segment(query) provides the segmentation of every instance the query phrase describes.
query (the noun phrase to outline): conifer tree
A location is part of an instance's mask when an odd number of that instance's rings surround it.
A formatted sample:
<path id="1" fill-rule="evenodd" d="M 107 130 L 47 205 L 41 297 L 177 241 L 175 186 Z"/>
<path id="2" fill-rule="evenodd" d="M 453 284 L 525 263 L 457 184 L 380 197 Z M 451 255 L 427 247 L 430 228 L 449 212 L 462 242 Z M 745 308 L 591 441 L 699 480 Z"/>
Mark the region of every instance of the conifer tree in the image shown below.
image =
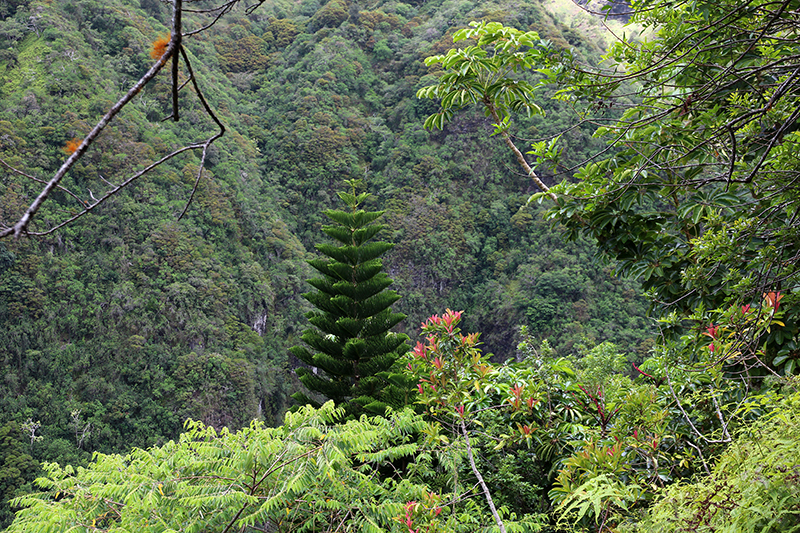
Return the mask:
<path id="1" fill-rule="evenodd" d="M 345 407 L 348 415 L 355 416 L 365 412 L 384 414 L 388 405 L 400 406 L 404 403 L 402 381 L 390 371 L 398 358 L 407 351 L 407 336 L 389 331 L 407 316 L 392 311 L 391 306 L 401 297 L 394 291 L 386 290 L 393 282 L 384 271 L 380 257 L 394 246 L 390 243 L 372 240 L 385 226 L 374 223 L 384 211 L 365 211 L 359 207 L 371 194 L 355 192 L 361 180 L 346 181 L 352 191 L 337 193 L 348 209 L 324 211 L 335 224 L 321 228 L 337 244 L 317 244 L 316 249 L 328 258 L 308 261 L 323 277 L 309 280 L 310 284 L 318 290 L 302 295 L 317 308 L 306 315 L 314 328 L 305 331 L 301 338 L 306 346 L 294 346 L 290 352 L 313 369 L 303 367 L 296 369 L 299 380 L 309 389 Z M 299 391 L 292 397 L 300 404 L 320 405 L 305 394 Z"/>

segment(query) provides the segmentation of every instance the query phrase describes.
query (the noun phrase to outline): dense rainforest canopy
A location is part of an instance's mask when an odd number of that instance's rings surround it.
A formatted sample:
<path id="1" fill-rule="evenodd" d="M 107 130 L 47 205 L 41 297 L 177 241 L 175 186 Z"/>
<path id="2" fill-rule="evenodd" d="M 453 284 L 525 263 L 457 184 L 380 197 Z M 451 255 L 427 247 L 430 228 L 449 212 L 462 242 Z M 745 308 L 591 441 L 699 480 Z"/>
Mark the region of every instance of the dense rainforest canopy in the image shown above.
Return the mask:
<path id="1" fill-rule="evenodd" d="M 343 178 L 365 177 L 373 207 L 384 209 L 385 239 L 396 245 L 384 262 L 401 298 L 396 309 L 410 316 L 400 327 L 410 335 L 425 316 L 447 306 L 472 310 L 472 324 L 481 324 L 485 340 L 499 357 L 513 356 L 517 327 L 525 324 L 565 353 L 576 343 L 612 339 L 633 354 L 651 333 L 634 285 L 612 277 L 610 268 L 593 263 L 589 244 L 568 245 L 533 211 L 518 212 L 531 191 L 526 180 L 506 164 L 506 154 L 487 140 L 488 123 L 477 116 L 468 117 L 450 134 L 429 135 L 419 121 L 428 110 L 413 94 L 421 79 L 431 75 L 422 62 L 425 55 L 448 46 L 451 25 L 475 9 L 475 18 L 490 8 L 479 4 L 352 6 L 341 21 L 327 20 L 333 6 L 265 4 L 251 14 L 239 9 L 185 43 L 206 96 L 229 130 L 208 152 L 205 174 L 185 216 L 179 221 L 197 174 L 200 153 L 180 154 L 72 224 L 45 237 L 2 241 L 0 248 L 4 420 L 41 420 L 45 456 L 57 457 L 73 447 L 72 410 L 93 427 L 81 450 L 114 450 L 130 444 L 147 445 L 176 434 L 188 413 L 209 423 L 240 425 L 256 414 L 275 421 L 292 389 L 287 348 L 297 343 L 309 306 L 302 299 L 315 243 L 323 242 L 324 210 L 335 207 Z M 45 181 L 61 165 L 69 142 L 83 139 L 99 117 L 150 67 L 151 42 L 167 34 L 171 11 L 162 3 L 83 2 L 64 4 L 32 1 L 3 6 L 2 160 L 9 166 Z M 216 127 L 187 87 L 179 122 L 161 121 L 171 114 L 170 77 L 165 71 L 135 97 L 62 181 L 64 188 L 43 204 L 28 230 L 40 232 L 78 213 L 95 198 L 171 150 L 213 134 Z M 3 167 L 2 222 L 10 225 L 40 190 L 40 184 Z M 555 36 L 578 39 L 536 3 L 522 11 L 491 7 L 510 22 L 540 25 Z M 554 110 L 551 121 L 528 124 L 531 136 L 566 125 L 569 115 Z M 575 131 L 576 144 L 591 143 L 587 134 Z M 205 18 L 187 18 L 187 29 L 197 28 Z"/>
<path id="2" fill-rule="evenodd" d="M 398 2 L 196 3 L 175 11 L 159 2 L 14 0 L 0 10 L 0 229 L 11 234 L 28 209 L 27 237 L 0 240 L 0 351 L 2 374 L 0 478 L 3 500 L 29 493 L 44 461 L 86 465 L 91 452 L 131 452 L 128 456 L 100 455 L 85 469 L 50 465 L 37 486 L 45 491 L 16 500 L 23 510 L 13 528 L 244 530 L 551 531 L 672 530 L 791 531 L 799 528 L 796 450 L 796 238 L 797 2 L 699 2 L 677 6 L 634 1 L 627 37 L 600 60 L 605 38 L 594 15 L 556 3 Z M 390 336 L 411 335 L 425 317 L 423 341 L 380 379 L 417 384 L 417 413 L 401 410 L 343 423 L 341 408 L 302 408 L 274 430 L 299 385 L 290 351 L 314 313 L 302 298 L 316 246 L 339 257 L 321 231 L 345 179 L 362 181 L 368 208 L 384 211 L 379 237 L 394 244 L 383 263 L 407 320 Z M 490 64 L 487 56 L 519 47 L 540 52 L 504 71 L 481 93 L 444 93 Z M 93 125 L 122 97 L 125 104 L 102 134 Z M 31 213 L 43 183 L 62 172 L 58 187 Z M 647 317 L 639 283 L 643 284 L 659 333 Z M 467 29 L 470 19 L 501 22 Z M 424 128 L 440 112 L 439 131 Z"/>

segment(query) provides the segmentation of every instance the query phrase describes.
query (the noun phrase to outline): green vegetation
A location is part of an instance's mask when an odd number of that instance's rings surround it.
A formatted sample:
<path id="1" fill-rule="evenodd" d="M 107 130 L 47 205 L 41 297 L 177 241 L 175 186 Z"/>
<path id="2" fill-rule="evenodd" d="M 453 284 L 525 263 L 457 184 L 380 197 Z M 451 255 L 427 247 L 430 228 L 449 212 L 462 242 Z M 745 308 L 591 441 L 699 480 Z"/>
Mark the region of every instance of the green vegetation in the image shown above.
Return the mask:
<path id="1" fill-rule="evenodd" d="M 798 397 L 795 393 L 777 404 L 772 404 L 759 421 L 741 430 L 731 444 L 715 463 L 712 472 L 693 483 L 675 484 L 666 489 L 645 519 L 622 530 L 645 532 L 651 531 L 668 532 L 684 530 L 694 524 L 702 523 L 720 532 L 797 531 L 800 527 L 800 511 L 797 507 L 800 488 L 796 452 L 798 445 Z"/>
<path id="2" fill-rule="evenodd" d="M 30 446 L 22 439 L 29 438 L 31 447 L 36 438 L 34 427 L 35 422 L 29 419 L 26 426 L 11 420 L 0 428 L 0 490 L 0 497 L 4 502 L 32 491 L 31 481 L 38 470 L 38 464 L 30 454 Z M 9 524 L 13 518 L 10 508 L 6 505 L 0 508 L 0 523 Z M 26 428 L 30 428 L 27 435 L 23 432 Z"/>
<path id="3" fill-rule="evenodd" d="M 254 9 L 224 12 L 215 25 L 185 38 L 186 55 L 200 68 L 193 77 L 225 124 L 226 136 L 204 150 L 181 152 L 84 217 L 54 233 L 0 244 L 0 495 L 21 507 L 11 531 L 78 530 L 419 531 L 794 531 L 800 529 L 796 449 L 798 416 L 797 217 L 798 82 L 796 1 L 702 1 L 679 5 L 635 0 L 633 22 L 653 37 L 613 44 L 606 58 L 574 28 L 555 21 L 539 3 L 278 1 Z M 0 7 L 0 223 L 12 225 L 47 180 L 106 110 L 149 68 L 151 43 L 164 38 L 171 14 L 160 2 L 16 0 Z M 82 212 L 96 197 L 177 147 L 204 141 L 219 130 L 192 82 L 180 90 L 181 122 L 162 121 L 172 113 L 171 77 L 163 74 L 139 93 L 72 168 L 34 217 L 30 231 L 45 231 Z M 283 412 L 301 382 L 334 402 Z M 339 358 L 366 347 L 365 328 L 380 346 L 365 373 Z M 405 334 L 423 319 L 423 339 L 403 357 Z M 649 328 L 638 287 L 643 286 L 660 334 Z M 418 385 L 399 403 L 386 384 Z M 187 10 L 186 28 L 201 28 L 209 19 Z M 322 274 L 304 300 L 310 265 Z M 375 274 L 351 284 L 360 264 Z M 305 315 L 316 329 L 300 335 Z M 350 211 L 332 210 L 338 195 Z M 318 246 L 322 232 L 338 242 Z M 343 178 L 354 190 L 339 194 Z"/>
<path id="4" fill-rule="evenodd" d="M 310 23 L 320 5 L 273 2 L 252 12 L 228 12 L 216 26 L 184 42 L 209 101 L 227 127 L 226 135 L 210 148 L 192 205 L 180 221 L 200 163 L 199 153 L 184 153 L 155 170 L 76 222 L 49 236 L 0 242 L 0 425 L 40 420 L 39 440 L 28 450 L 34 460 L 84 464 L 95 451 L 109 453 L 156 445 L 177 437 L 186 417 L 237 428 L 255 416 L 277 424 L 298 388 L 288 348 L 298 344 L 310 306 L 302 297 L 326 210 L 334 208 L 342 179 L 363 178 L 373 196 L 365 200 L 365 210 L 384 210 L 385 240 L 395 245 L 383 259 L 400 299 L 394 309 L 410 317 L 397 330 L 412 335 L 423 318 L 447 306 L 467 310 L 468 327 L 484 331 L 484 340 L 497 357 L 512 358 L 520 324 L 567 355 L 576 344 L 611 340 L 643 356 L 651 333 L 635 283 L 613 277 L 611 267 L 592 263 L 594 249 L 587 241 L 566 245 L 533 210 L 518 212 L 531 192 L 527 179 L 510 171 L 507 155 L 487 142 L 489 126 L 480 115 L 463 115 L 448 130 L 431 136 L 420 124 L 431 104 L 417 100 L 414 92 L 437 74 L 421 62 L 427 54 L 449 48 L 451 24 L 483 16 L 542 28 L 541 33 L 554 39 L 568 31 L 534 3 L 521 7 L 455 3 L 348 5 L 347 20 L 335 27 Z M 170 11 L 160 2 L 14 0 L 0 7 L 0 159 L 38 179 L 48 179 L 63 162 L 67 141 L 81 140 L 109 106 L 149 68 L 152 42 L 168 33 Z M 163 73 L 137 95 L 63 179 L 64 191 L 56 191 L 37 213 L 30 231 L 42 231 L 80 212 L 88 202 L 176 147 L 205 138 L 216 130 L 188 85 L 181 92 L 181 122 L 163 121 L 171 112 L 169 76 Z M 9 225 L 38 193 L 40 184 L 4 167 L 0 168 L 0 221 Z M 520 135 L 539 136 L 568 124 L 568 113 L 546 104 L 548 119 L 519 123 Z M 75 410 L 90 427 L 79 448 L 71 413 Z M 585 130 L 570 136 L 588 155 L 593 141 Z M 208 20 L 187 14 L 188 29 Z M 590 55 L 598 49 L 571 36 Z"/>
<path id="5" fill-rule="evenodd" d="M 48 491 L 18 499 L 26 508 L 7 531 L 122 529 L 150 532 L 175 531 L 230 531 L 269 526 L 282 531 L 318 531 L 336 524 L 346 531 L 382 531 L 392 527 L 407 501 L 428 497 L 425 487 L 406 482 L 383 483 L 372 476 L 370 469 L 414 453 L 417 448 L 408 435 L 425 425 L 419 417 L 406 413 L 387 419 L 379 418 L 336 424 L 343 414 L 329 402 L 318 411 L 306 406 L 296 413 L 287 413 L 284 425 L 270 429 L 257 421 L 234 434 L 193 423 L 178 441 L 146 450 L 134 450 L 128 456 L 101 455 L 87 468 L 72 469 L 50 465 L 41 483 Z"/>
<path id="6" fill-rule="evenodd" d="M 673 311 L 683 316 L 697 308 L 713 309 L 750 303 L 768 292 L 784 290 L 788 304 L 798 275 L 796 258 L 797 230 L 797 159 L 787 156 L 798 148 L 797 121 L 798 83 L 793 74 L 796 62 L 788 36 L 797 30 L 790 16 L 768 2 L 753 2 L 739 12 L 736 2 L 703 3 L 703 8 L 657 9 L 636 15 L 633 20 L 656 31 L 654 38 L 643 43 L 617 43 L 608 55 L 625 66 L 626 76 L 619 77 L 600 71 L 582 74 L 562 68 L 545 70 L 555 81 L 572 84 L 559 97 L 577 101 L 583 98 L 601 99 L 606 106 L 616 101 L 622 79 L 632 80 L 640 90 L 641 104 L 630 108 L 618 119 L 599 129 L 597 135 L 611 139 L 620 150 L 578 170 L 576 181 L 560 184 L 561 200 L 547 215 L 566 227 L 567 236 L 588 235 L 599 244 L 601 252 L 616 262 L 619 273 L 641 280 L 663 316 Z M 699 28 L 689 36 L 677 30 L 684 23 Z M 722 54 L 716 46 L 719 42 L 731 43 Z M 685 57 L 680 54 L 684 47 L 697 51 Z M 793 319 L 786 326 L 796 335 Z M 782 334 L 778 344 L 789 338 Z"/>
<path id="7" fill-rule="evenodd" d="M 483 23 L 471 22 L 472 28 L 458 31 L 453 36 L 454 43 L 466 40 L 476 40 L 476 45 L 450 49 L 446 55 L 431 56 L 425 60 L 427 66 L 440 64 L 446 72 L 438 79 L 437 85 L 420 89 L 416 95 L 421 98 L 429 98 L 439 101 L 441 110 L 427 118 L 424 123 L 427 128 L 437 127 L 441 130 L 452 118 L 455 110 L 476 104 L 484 108 L 485 115 L 493 120 L 494 134 L 500 134 L 525 172 L 543 192 L 549 192 L 549 188 L 541 181 L 511 138 L 509 130 L 512 113 L 520 113 L 529 116 L 543 113 L 542 108 L 533 101 L 534 86 L 523 78 L 513 76 L 519 72 L 533 69 L 537 66 L 558 60 L 552 56 L 550 43 L 539 38 L 537 32 L 524 32 L 506 27 L 499 22 Z"/>
<path id="8" fill-rule="evenodd" d="M 311 265 L 325 277 L 308 280 L 317 291 L 303 296 L 318 309 L 306 315 L 315 328 L 306 331 L 301 338 L 315 353 L 302 346 L 293 347 L 290 353 L 313 368 L 300 367 L 296 371 L 300 381 L 310 390 L 346 407 L 349 416 L 357 416 L 363 412 L 383 414 L 389 406 L 402 408 L 407 402 L 405 391 L 391 385 L 387 378 L 399 357 L 407 350 L 406 337 L 389 331 L 406 317 L 390 308 L 401 297 L 395 292 L 386 290 L 393 282 L 384 272 L 381 257 L 391 248 L 392 244 L 372 240 L 385 226 L 374 223 L 384 212 L 368 212 L 358 207 L 369 197 L 369 193 L 357 193 L 356 189 L 361 183 L 354 180 L 348 182 L 352 191 L 338 193 L 349 211 L 329 210 L 324 213 L 337 224 L 323 227 L 323 231 L 340 245 L 318 244 L 316 249 L 329 258 L 309 261 Z M 301 392 L 292 395 L 299 404 L 317 404 Z"/>

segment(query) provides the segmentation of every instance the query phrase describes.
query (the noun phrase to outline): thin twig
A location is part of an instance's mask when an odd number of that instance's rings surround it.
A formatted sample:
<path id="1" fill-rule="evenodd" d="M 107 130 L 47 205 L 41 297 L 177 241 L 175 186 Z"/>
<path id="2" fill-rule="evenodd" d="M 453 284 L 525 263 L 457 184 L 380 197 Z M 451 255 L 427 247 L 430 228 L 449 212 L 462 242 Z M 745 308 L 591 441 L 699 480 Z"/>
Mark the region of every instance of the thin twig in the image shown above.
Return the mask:
<path id="1" fill-rule="evenodd" d="M 0 157 L 0 164 L 9 170 L 15 173 L 27 178 L 31 180 L 39 183 L 46 184 L 47 182 L 41 179 L 37 178 L 18 169 L 12 166 L 5 161 Z M 70 195 L 74 198 L 83 206 L 87 205 L 83 200 L 73 193 L 68 189 L 62 186 L 58 185 L 56 188 L 65 192 Z"/>
<path id="2" fill-rule="evenodd" d="M 208 14 L 206 13 L 218 12 L 213 21 L 206 25 L 196 30 L 184 33 L 184 36 L 190 36 L 207 30 L 216 24 L 222 16 L 231 11 L 235 4 L 239 3 L 239 0 L 231 0 L 225 4 L 212 9 L 202 10 L 195 10 L 187 9 L 186 12 L 199 13 Z"/>
<path id="3" fill-rule="evenodd" d="M 170 42 L 165 52 L 139 81 L 107 112 L 62 165 L 22 216 L 13 226 L 0 232 L 0 239 L 13 234 L 15 241 L 28 232 L 28 227 L 32 219 L 43 203 L 60 183 L 66 174 L 84 154 L 108 124 L 141 90 L 147 83 L 157 75 L 176 51 L 174 37 Z M 173 28 L 173 33 L 178 33 L 177 29 Z M 174 0 L 179 4 L 181 0 Z"/>
<path id="4" fill-rule="evenodd" d="M 182 0 L 173 0 L 173 21 L 172 25 L 173 29 L 171 43 L 177 51 L 182 49 Z M 172 117 L 176 123 L 179 119 L 179 54 L 173 53 L 172 72 Z"/>
<path id="5" fill-rule="evenodd" d="M 101 175 L 98 172 L 98 176 L 103 182 L 112 187 L 116 187 L 117 186 L 107 180 Z"/>
<path id="6" fill-rule="evenodd" d="M 467 429 L 463 418 L 460 422 L 461 431 L 464 437 L 467 449 L 467 453 L 471 468 L 481 487 L 492 514 L 501 533 L 507 533 L 503 522 L 496 509 L 490 492 L 482 476 L 475 463 L 474 457 Z"/>
<path id="7" fill-rule="evenodd" d="M 44 236 L 50 234 L 82 217 L 103 203 L 109 198 L 114 195 L 137 179 L 148 173 L 152 170 L 166 161 L 188 150 L 193 150 L 201 148 L 204 144 L 197 143 L 192 145 L 186 146 L 172 152 L 138 172 L 100 198 L 96 203 L 85 207 L 85 210 L 75 215 L 69 219 L 43 232 L 26 232 L 26 234 L 33 236 Z"/>
<path id="8" fill-rule="evenodd" d="M 728 431 L 728 425 L 724 418 L 713 387 L 710 387 L 711 396 L 714 404 L 717 416 L 720 421 L 722 427 L 723 435 L 725 439 L 724 442 L 731 442 L 732 440 L 730 433 Z"/>
<path id="9" fill-rule="evenodd" d="M 705 458 L 703 454 L 701 449 L 693 443 L 687 439 L 685 442 L 691 447 L 697 451 L 703 465 L 706 474 L 710 476 L 711 474 Z"/>
<path id="10" fill-rule="evenodd" d="M 207 140 L 203 146 L 203 150 L 199 170 L 189 198 L 183 210 L 177 220 L 181 220 L 186 213 L 193 199 L 203 173 L 208 147 L 217 139 L 223 136 L 225 132 L 225 127 L 216 116 L 206 100 L 197 82 L 188 56 L 182 47 L 180 51 L 189 74 L 189 78 L 194 86 L 197 95 L 205 110 L 218 126 L 221 130 L 219 132 Z"/>

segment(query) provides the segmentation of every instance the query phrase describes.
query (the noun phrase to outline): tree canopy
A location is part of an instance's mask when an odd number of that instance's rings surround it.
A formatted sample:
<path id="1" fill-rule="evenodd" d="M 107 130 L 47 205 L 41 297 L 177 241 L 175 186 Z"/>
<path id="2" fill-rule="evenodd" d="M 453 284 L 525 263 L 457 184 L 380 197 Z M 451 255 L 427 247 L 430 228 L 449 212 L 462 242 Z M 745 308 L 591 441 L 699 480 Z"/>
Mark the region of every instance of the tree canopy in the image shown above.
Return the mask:
<path id="1" fill-rule="evenodd" d="M 306 261 L 323 237 L 324 210 L 336 207 L 342 179 L 361 178 L 372 195 L 363 204 L 366 211 L 385 210 L 383 239 L 396 244 L 382 259 L 401 299 L 392 308 L 410 317 L 396 327 L 408 335 L 428 315 L 448 307 L 466 310 L 465 328 L 482 331 L 486 347 L 500 358 L 513 357 L 520 324 L 566 355 L 579 343 L 614 339 L 623 350 L 645 354 L 651 333 L 636 286 L 590 260 L 594 249 L 587 240 L 565 244 L 533 210 L 517 213 L 535 187 L 527 176 L 507 172 L 516 164 L 501 143 L 483 142 L 493 129 L 482 113 L 458 113 L 445 130 L 425 131 L 421 120 L 432 111 L 433 102 L 414 99 L 415 91 L 435 81 L 439 66 L 423 64 L 426 55 L 447 53 L 455 27 L 481 16 L 538 32 L 558 46 L 573 44 L 592 54 L 598 47 L 536 0 L 468 1 L 347 3 L 347 20 L 334 27 L 341 5 L 331 4 L 332 19 L 309 22 L 322 5 L 313 0 L 266 3 L 184 2 L 182 47 L 193 65 L 192 75 L 227 132 L 204 151 L 201 144 L 220 131 L 197 96 L 183 58 L 179 62 L 179 122 L 173 121 L 171 61 L 131 99 L 73 165 L 30 221 L 27 235 L 0 241 L 0 424 L 22 442 L 25 454 L 12 453 L 3 493 L 8 496 L 29 485 L 45 461 L 84 466 L 95 452 L 121 453 L 177 439 L 186 417 L 233 430 L 256 418 L 276 425 L 299 387 L 288 348 L 299 344 L 311 304 L 302 298 L 313 270 Z M 0 223 L 11 229 L 93 127 L 150 69 L 172 33 L 173 4 L 150 0 L 15 0 L 0 3 L 0 158 L 16 170 L 0 167 Z M 565 123 L 568 112 L 560 103 L 542 99 L 546 114 L 512 122 L 513 134 L 543 135 Z M 597 143 L 583 130 L 564 137 L 584 153 Z M 92 202 L 132 176 L 139 177 L 100 204 Z M 32 443 L 21 428 L 28 420 L 40 423 Z M 194 146 L 144 173 L 155 161 L 185 146 Z M 181 216 L 197 184 L 191 207 Z M 79 215 L 61 229 L 42 234 Z M 232 9 L 201 12 L 218 5 Z"/>
<path id="2" fill-rule="evenodd" d="M 595 110 L 607 109 L 634 92 L 638 103 L 627 105 L 621 119 L 605 121 L 595 135 L 606 137 L 614 149 L 578 171 L 575 180 L 564 181 L 557 189 L 561 197 L 548 216 L 566 227 L 568 235 L 586 234 L 594 238 L 603 253 L 616 262 L 618 273 L 640 279 L 661 313 L 750 303 L 775 290 L 787 295 L 782 304 L 792 305 L 798 282 L 799 202 L 798 127 L 800 116 L 800 66 L 796 52 L 798 25 L 796 6 L 787 1 L 705 1 L 675 5 L 650 0 L 633 2 L 631 22 L 650 30 L 650 37 L 643 40 L 626 39 L 613 45 L 607 56 L 614 70 L 584 69 L 572 64 L 544 71 L 564 88 L 559 97 L 578 103 L 587 97 Z M 787 327 L 797 334 L 793 319 Z"/>
<path id="3" fill-rule="evenodd" d="M 323 226 L 322 231 L 336 241 L 336 245 L 325 243 L 316 245 L 317 250 L 328 258 L 309 260 L 310 265 L 324 276 L 308 281 L 317 291 L 302 295 L 317 308 L 306 315 L 314 329 L 306 330 L 301 337 L 305 345 L 291 348 L 292 355 L 312 368 L 298 367 L 297 373 L 300 380 L 309 390 L 322 395 L 345 408 L 352 417 L 364 412 L 383 413 L 389 407 L 402 408 L 406 402 L 403 390 L 393 386 L 388 377 L 397 360 L 408 350 L 407 336 L 390 331 L 407 316 L 393 311 L 391 306 L 401 297 L 394 291 L 386 290 L 393 282 L 383 270 L 382 256 L 394 245 L 373 239 L 385 226 L 374 222 L 383 215 L 383 211 L 366 211 L 360 207 L 370 195 L 356 190 L 363 182 L 348 181 L 351 190 L 338 193 L 348 210 L 326 210 L 325 215 L 337 224 Z M 293 395 L 297 403 L 319 405 L 301 391 Z"/>

